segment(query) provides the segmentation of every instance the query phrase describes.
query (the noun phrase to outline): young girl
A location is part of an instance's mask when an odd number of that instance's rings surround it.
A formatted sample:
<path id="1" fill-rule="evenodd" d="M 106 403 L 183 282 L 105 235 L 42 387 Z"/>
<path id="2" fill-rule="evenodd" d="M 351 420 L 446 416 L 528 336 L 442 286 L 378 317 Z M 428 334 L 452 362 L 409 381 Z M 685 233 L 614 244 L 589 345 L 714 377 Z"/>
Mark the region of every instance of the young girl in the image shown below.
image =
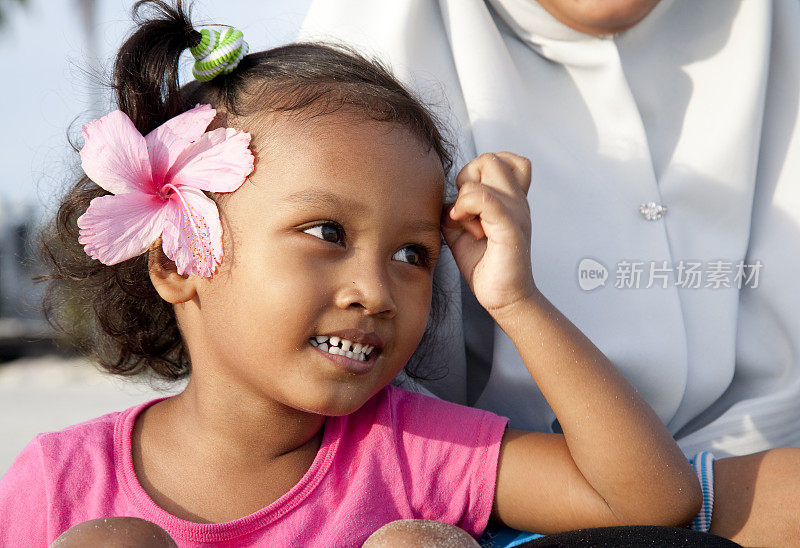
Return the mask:
<path id="1" fill-rule="evenodd" d="M 358 546 L 383 525 L 401 519 L 436 520 L 479 536 L 490 517 L 510 527 L 546 533 L 586 527 L 629 524 L 680 525 L 691 521 L 702 503 L 697 477 L 658 418 L 602 354 L 536 288 L 530 269 L 529 161 L 508 152 L 484 155 L 467 164 L 457 176 L 458 197 L 442 210 L 450 155 L 433 117 L 382 68 L 340 48 L 298 44 L 249 55 L 239 32 L 196 32 L 180 5 L 140 1 L 158 10 L 124 43 L 115 63 L 115 79 L 120 109 L 84 127 L 81 157 L 85 175 L 63 200 L 47 248 L 54 268 L 51 306 L 57 297 L 79 299 L 93 311 L 95 356 L 110 372 L 127 375 L 148 371 L 166 379 L 190 378 L 178 396 L 161 398 L 53 433 L 39 434 L 22 452 L 0 484 L 0 546 L 45 546 L 77 524 L 114 515 L 146 519 L 166 531 L 178 545 Z M 506 429 L 506 418 L 406 391 L 389 384 L 408 362 L 424 335 L 431 310 L 433 269 L 441 250 L 441 233 L 475 296 L 513 340 L 562 424 L 563 436 Z M 177 77 L 179 54 L 189 46 L 197 59 L 194 81 L 179 89 Z"/>

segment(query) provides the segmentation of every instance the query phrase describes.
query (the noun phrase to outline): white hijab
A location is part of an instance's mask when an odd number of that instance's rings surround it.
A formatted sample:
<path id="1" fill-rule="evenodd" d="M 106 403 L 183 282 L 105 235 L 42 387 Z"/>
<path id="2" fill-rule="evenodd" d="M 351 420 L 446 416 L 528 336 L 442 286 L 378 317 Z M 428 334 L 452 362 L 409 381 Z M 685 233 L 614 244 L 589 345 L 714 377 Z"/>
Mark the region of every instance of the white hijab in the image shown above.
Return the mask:
<path id="1" fill-rule="evenodd" d="M 392 0 L 315 0 L 301 32 L 301 39 L 340 39 L 388 61 L 397 75 L 448 115 L 462 164 L 482 152 L 508 150 L 530 157 L 535 170 L 529 198 L 533 224 L 532 260 L 535 280 L 540 290 L 620 368 L 662 418 L 687 452 L 709 448 L 721 454 L 738 454 L 780 445 L 800 445 L 800 290 L 792 275 L 800 272 L 800 4 L 794 0 L 663 0 L 639 25 L 615 36 L 593 37 L 565 27 L 532 0 Z M 513 427 L 549 431 L 554 418 L 507 336 L 495 327 L 493 340 L 467 298 L 465 323 L 470 369 L 463 353 L 459 294 L 455 293 L 440 360 L 450 371 L 444 380 L 427 384 L 437 395 L 509 416 Z M 712 261 L 721 261 L 733 282 L 737 262 L 762 263 L 757 287 L 705 288 Z M 647 288 L 651 266 L 675 265 L 701 261 L 704 274 L 700 288 L 675 288 L 675 273 Z M 606 285 L 586 291 L 578 283 L 578 264 L 589 257 L 608 270 Z M 623 262 L 643 263 L 639 289 L 614 287 Z M 645 220 L 638 207 L 651 201 L 668 207 L 661 220 Z M 440 273 L 456 289 L 457 270 L 445 262 Z M 481 354 L 493 361 L 487 380 L 479 365 Z"/>

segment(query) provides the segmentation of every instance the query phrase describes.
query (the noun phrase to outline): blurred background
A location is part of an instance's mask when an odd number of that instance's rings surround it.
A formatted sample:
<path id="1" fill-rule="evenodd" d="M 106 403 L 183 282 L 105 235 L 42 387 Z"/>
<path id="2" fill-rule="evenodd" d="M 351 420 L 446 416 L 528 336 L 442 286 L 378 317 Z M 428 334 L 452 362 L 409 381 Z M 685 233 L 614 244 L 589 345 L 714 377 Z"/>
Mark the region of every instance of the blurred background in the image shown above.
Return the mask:
<path id="1" fill-rule="evenodd" d="M 38 432 L 51 431 L 178 390 L 183 386 L 163 387 L 151 386 L 143 380 L 122 380 L 99 372 L 89 361 L 74 353 L 49 330 L 38 309 L 42 288 L 30 279 L 42 272 L 36 254 L 36 237 L 45 218 L 53 213 L 58 197 L 79 171 L 79 155 L 70 147 L 67 136 L 79 136 L 81 125 L 114 110 L 107 86 L 114 54 L 132 28 L 130 13 L 134 0 L 0 0 L 0 72 L 6 81 L 0 86 L 0 167 L 0 375 L 0 477 L 5 473 L 18 453 Z M 216 23 L 232 25 L 242 30 L 253 52 L 294 40 L 311 0 L 194 0 L 193 19 L 196 25 Z M 191 80 L 191 57 L 187 50 L 182 66 L 182 83 Z"/>

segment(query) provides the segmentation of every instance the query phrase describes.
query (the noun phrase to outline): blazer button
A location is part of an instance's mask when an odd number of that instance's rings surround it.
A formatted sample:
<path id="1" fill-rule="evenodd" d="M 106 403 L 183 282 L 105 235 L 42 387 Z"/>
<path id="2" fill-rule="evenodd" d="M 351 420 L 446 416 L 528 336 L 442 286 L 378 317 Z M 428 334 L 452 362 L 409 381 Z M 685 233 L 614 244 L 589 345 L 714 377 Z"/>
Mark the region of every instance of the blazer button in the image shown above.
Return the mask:
<path id="1" fill-rule="evenodd" d="M 645 204 L 640 204 L 639 211 L 645 219 L 649 221 L 653 221 L 661 219 L 667 211 L 667 207 L 661 205 L 654 202 L 650 202 Z"/>

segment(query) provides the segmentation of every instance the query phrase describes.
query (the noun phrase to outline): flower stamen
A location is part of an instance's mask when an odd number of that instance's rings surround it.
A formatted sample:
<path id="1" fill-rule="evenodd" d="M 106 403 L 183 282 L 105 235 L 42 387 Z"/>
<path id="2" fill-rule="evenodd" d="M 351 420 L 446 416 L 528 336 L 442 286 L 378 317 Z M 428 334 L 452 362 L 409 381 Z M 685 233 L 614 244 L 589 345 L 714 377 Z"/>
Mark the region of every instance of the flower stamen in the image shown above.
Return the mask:
<path id="1" fill-rule="evenodd" d="M 190 208 L 184 197 L 179 189 L 171 183 L 168 183 L 162 186 L 162 190 L 165 188 L 171 188 L 178 197 L 182 204 L 185 210 L 193 232 L 196 238 L 201 238 L 200 232 Z"/>

